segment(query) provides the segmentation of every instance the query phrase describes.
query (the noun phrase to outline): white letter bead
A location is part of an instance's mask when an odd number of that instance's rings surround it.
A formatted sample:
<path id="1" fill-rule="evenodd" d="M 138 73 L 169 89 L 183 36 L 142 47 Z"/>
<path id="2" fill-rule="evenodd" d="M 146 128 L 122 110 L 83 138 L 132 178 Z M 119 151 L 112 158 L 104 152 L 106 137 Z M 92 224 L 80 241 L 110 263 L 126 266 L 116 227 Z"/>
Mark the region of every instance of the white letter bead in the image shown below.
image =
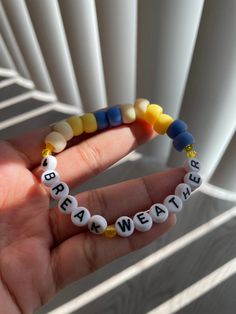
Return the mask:
<path id="1" fill-rule="evenodd" d="M 182 183 L 178 185 L 175 190 L 175 195 L 176 195 L 181 198 L 182 201 L 185 201 L 190 197 L 191 193 L 191 188 L 188 184 L 184 183 Z"/>
<path id="2" fill-rule="evenodd" d="M 68 195 L 69 193 L 69 188 L 67 184 L 63 182 L 59 181 L 59 182 L 55 184 L 52 187 L 51 185 L 51 189 L 50 193 L 53 199 L 58 200 L 59 200 L 64 197 Z"/>
<path id="3" fill-rule="evenodd" d="M 183 205 L 182 201 L 178 196 L 174 195 L 170 195 L 165 198 L 163 203 L 167 208 L 170 213 L 177 213 L 181 211 Z"/>
<path id="4" fill-rule="evenodd" d="M 102 234 L 105 230 L 107 227 L 107 222 L 105 218 L 99 215 L 95 215 L 91 217 L 88 222 L 88 227 L 91 232 L 95 234 Z"/>
<path id="5" fill-rule="evenodd" d="M 41 176 L 41 181 L 45 186 L 49 187 L 59 182 L 60 178 L 59 173 L 56 171 L 52 170 L 48 170 L 44 172 L 43 173 Z"/>
<path id="6" fill-rule="evenodd" d="M 44 170 L 55 170 L 57 165 L 57 160 L 54 156 L 50 155 L 47 156 L 42 159 L 41 166 Z"/>
<path id="7" fill-rule="evenodd" d="M 152 226 L 153 222 L 151 216 L 146 212 L 137 212 L 133 218 L 135 229 L 141 232 L 145 232 L 150 230 Z"/>
<path id="8" fill-rule="evenodd" d="M 188 172 L 199 172 L 200 170 L 200 161 L 196 158 L 190 158 L 186 160 L 185 159 L 184 166 L 185 170 Z"/>
<path id="9" fill-rule="evenodd" d="M 166 221 L 168 217 L 169 213 L 167 207 L 160 203 L 156 203 L 151 206 L 149 210 L 149 213 L 152 218 L 152 220 L 156 223 L 162 223 Z"/>
<path id="10" fill-rule="evenodd" d="M 63 135 L 63 136 L 67 141 L 71 139 L 72 137 L 73 139 L 73 130 L 69 124 L 65 121 L 61 121 L 57 123 L 53 126 L 53 130 Z"/>
<path id="11" fill-rule="evenodd" d="M 134 230 L 134 224 L 133 220 L 130 217 L 126 216 L 122 216 L 116 220 L 115 225 L 116 230 L 118 235 L 122 237 L 128 237 L 133 234 Z"/>
<path id="12" fill-rule="evenodd" d="M 49 143 L 50 144 L 53 146 L 53 151 L 57 153 L 58 153 L 64 150 L 67 144 L 66 140 L 63 135 L 58 132 L 54 131 L 53 131 L 46 136 L 45 140 L 45 144 Z"/>
<path id="13" fill-rule="evenodd" d="M 184 182 L 189 185 L 191 186 L 192 190 L 194 190 L 199 187 L 202 183 L 202 180 L 200 175 L 198 174 L 200 173 L 194 172 L 188 172 L 184 177 Z"/>
<path id="14" fill-rule="evenodd" d="M 122 117 L 123 123 L 128 124 L 134 122 L 136 119 L 136 113 L 133 105 L 131 104 L 122 104 L 120 108 L 122 113 Z"/>
<path id="15" fill-rule="evenodd" d="M 59 210 L 63 213 L 68 214 L 72 213 L 72 211 L 76 209 L 78 205 L 77 199 L 74 197 L 70 195 L 66 195 L 68 196 L 63 197 L 59 200 L 58 205 Z"/>
<path id="16" fill-rule="evenodd" d="M 88 222 L 91 216 L 90 212 L 84 207 L 77 207 L 71 214 L 71 219 L 74 225 L 81 227 L 87 225 Z"/>

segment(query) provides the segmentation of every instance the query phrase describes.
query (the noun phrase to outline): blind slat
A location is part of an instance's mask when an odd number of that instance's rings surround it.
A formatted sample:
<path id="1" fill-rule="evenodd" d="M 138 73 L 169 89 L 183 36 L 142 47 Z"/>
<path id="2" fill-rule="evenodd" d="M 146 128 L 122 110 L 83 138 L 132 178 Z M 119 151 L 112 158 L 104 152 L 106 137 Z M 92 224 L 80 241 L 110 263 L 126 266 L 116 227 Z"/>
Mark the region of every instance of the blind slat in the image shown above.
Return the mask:
<path id="1" fill-rule="evenodd" d="M 128 1 L 124 0 L 116 1 L 105 0 L 96 2 L 97 13 L 101 44 L 102 53 L 106 83 L 108 104 L 113 105 L 119 103 L 133 102 L 136 94 L 136 60 L 137 14 L 137 0 L 132 0 Z"/>
<path id="2" fill-rule="evenodd" d="M 16 68 L 16 67 L 9 52 L 1 35 L 0 36 L 0 67 L 15 70 L 13 71 L 17 71 Z"/>
<path id="3" fill-rule="evenodd" d="M 0 27 L 2 35 L 4 39 L 5 43 L 8 48 L 9 53 L 10 53 L 18 71 L 20 75 L 27 79 L 31 79 L 29 72 L 26 65 L 19 48 L 14 35 L 11 28 L 1 2 L 0 3 Z"/>
<path id="4" fill-rule="evenodd" d="M 236 52 L 235 37 L 236 21 L 235 17 L 236 7 L 236 2 L 232 0 L 226 2 L 210 0 L 205 2 L 203 13 L 189 77 L 181 111 L 181 118 L 188 122 L 190 130 L 196 138 L 197 146 L 202 164 L 202 171 L 207 177 L 211 176 L 223 154 L 229 142 L 236 125 L 236 87 Z M 180 161 L 180 155 L 173 150 L 170 160 L 171 165 L 177 165 Z"/>
<path id="5" fill-rule="evenodd" d="M 80 1 L 62 1 L 59 2 L 62 16 L 72 59 L 79 88 L 85 111 L 92 111 L 105 106 L 107 102 L 106 99 L 105 83 L 104 78 L 102 61 L 100 48 L 100 44 L 97 21 L 96 10 L 94 0 Z"/>
<path id="6" fill-rule="evenodd" d="M 81 106 L 81 102 L 77 85 L 66 39 L 63 25 L 58 3 L 57 0 L 43 0 L 37 1 L 27 0 L 26 3 L 30 13 L 31 18 L 35 31 L 37 37 L 50 75 L 53 86 L 58 97 L 62 102 L 76 106 Z"/>
<path id="7" fill-rule="evenodd" d="M 12 29 L 14 33 L 19 47 L 23 56 L 31 77 L 32 78 L 37 89 L 47 92 L 53 92 L 53 90 L 50 79 L 48 75 L 47 69 L 45 65 L 37 39 L 35 35 L 29 15 L 24 0 L 3 0 L 2 3 L 10 23 Z"/>

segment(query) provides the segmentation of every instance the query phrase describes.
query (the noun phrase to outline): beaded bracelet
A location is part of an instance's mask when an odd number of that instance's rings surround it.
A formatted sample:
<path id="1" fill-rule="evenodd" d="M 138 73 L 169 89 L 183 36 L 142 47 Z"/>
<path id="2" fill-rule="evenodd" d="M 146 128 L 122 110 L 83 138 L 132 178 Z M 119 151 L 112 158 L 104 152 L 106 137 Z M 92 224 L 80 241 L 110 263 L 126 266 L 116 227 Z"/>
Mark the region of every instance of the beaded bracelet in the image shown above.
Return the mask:
<path id="1" fill-rule="evenodd" d="M 148 100 L 144 99 L 137 99 L 133 105 L 123 105 L 101 110 L 94 113 L 87 113 L 81 116 L 73 116 L 66 120 L 56 123 L 52 128 L 52 132 L 48 134 L 45 140 L 46 147 L 42 152 L 43 159 L 40 165 L 44 171 L 41 177 L 42 183 L 50 189 L 51 198 L 58 200 L 58 209 L 65 214 L 70 214 L 72 223 L 79 227 L 87 226 L 90 231 L 95 234 L 103 234 L 107 237 L 111 238 L 117 235 L 124 237 L 128 237 L 133 233 L 135 229 L 141 232 L 145 232 L 151 229 L 153 223 L 162 223 L 167 220 L 169 213 L 176 213 L 180 212 L 183 206 L 183 202 L 187 200 L 193 191 L 201 185 L 202 181 L 201 177 L 198 173 L 200 169 L 200 161 L 196 158 L 197 154 L 193 149 L 194 138 L 191 133 L 187 132 L 187 124 L 181 120 L 175 120 L 168 115 L 163 113 L 162 107 L 156 104 L 150 104 Z M 130 124 L 137 119 L 141 119 L 152 125 L 155 131 L 159 134 L 167 134 L 173 141 L 173 145 L 177 151 L 186 151 L 188 159 L 184 163 L 184 167 L 186 171 L 183 183 L 178 184 L 175 190 L 175 194 L 167 196 L 162 203 L 158 203 L 154 204 L 146 211 L 136 213 L 132 218 L 125 216 L 119 217 L 113 225 L 108 225 L 106 219 L 100 215 L 91 215 L 87 208 L 79 206 L 76 198 L 70 195 L 68 185 L 60 180 L 60 176 L 56 170 L 57 160 L 51 153 L 58 153 L 64 150 L 68 141 L 74 136 L 80 136 L 83 132 L 89 133 L 125 124 Z"/>

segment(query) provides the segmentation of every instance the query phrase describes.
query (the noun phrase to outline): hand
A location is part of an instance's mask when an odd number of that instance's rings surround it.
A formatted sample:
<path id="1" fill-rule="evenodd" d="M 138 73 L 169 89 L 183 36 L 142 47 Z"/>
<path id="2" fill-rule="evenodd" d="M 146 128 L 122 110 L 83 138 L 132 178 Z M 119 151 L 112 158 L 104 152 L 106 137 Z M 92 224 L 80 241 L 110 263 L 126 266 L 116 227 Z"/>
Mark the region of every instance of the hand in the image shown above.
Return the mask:
<path id="1" fill-rule="evenodd" d="M 144 233 L 136 232 L 129 238 L 116 237 L 111 239 L 104 236 L 91 234 L 86 228 L 81 229 L 73 225 L 70 219 L 70 215 L 64 215 L 55 208 L 49 209 L 49 195 L 46 189 L 40 182 L 40 163 L 44 137 L 50 132 L 48 128 L 16 139 L 5 141 L 0 141 L 0 305 L 1 313 L 7 314 L 24 313 L 31 313 L 37 308 L 44 304 L 63 287 L 121 256 L 142 247 L 160 236 L 175 224 L 175 216 L 171 214 L 165 223 L 153 226 L 149 232 Z M 135 122 L 132 126 L 121 126 L 89 137 L 85 140 L 71 146 L 57 156 L 58 162 L 57 170 L 61 174 L 61 179 L 69 185 L 70 189 L 84 182 L 88 179 L 102 171 L 142 143 L 154 137 L 151 127 L 144 123 Z M 184 170 L 180 168 L 174 170 L 128 181 L 102 188 L 81 193 L 77 197 L 80 205 L 88 208 L 91 212 L 103 215 L 109 223 L 114 223 L 117 218 L 123 215 L 133 216 L 138 211 L 146 210 L 155 202 L 162 201 L 164 197 L 173 192 L 174 188 L 183 178 Z"/>

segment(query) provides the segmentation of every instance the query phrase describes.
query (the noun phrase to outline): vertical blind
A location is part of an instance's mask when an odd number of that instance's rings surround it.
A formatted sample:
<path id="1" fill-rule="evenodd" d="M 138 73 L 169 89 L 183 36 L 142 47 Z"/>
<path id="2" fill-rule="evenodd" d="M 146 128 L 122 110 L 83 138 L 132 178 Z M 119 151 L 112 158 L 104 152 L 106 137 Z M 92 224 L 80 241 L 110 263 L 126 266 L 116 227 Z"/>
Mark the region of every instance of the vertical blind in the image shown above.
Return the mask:
<path id="1" fill-rule="evenodd" d="M 48 122 L 45 113 L 54 112 L 54 121 L 74 112 L 81 113 L 120 103 L 132 103 L 137 97 L 148 98 L 151 102 L 163 105 L 166 112 L 177 118 L 181 118 L 188 122 L 190 129 L 195 136 L 205 178 L 217 185 L 236 192 L 236 167 L 235 163 L 236 141 L 236 4 L 235 0 L 138 0 L 49 0 L 1 0 L 0 5 L 0 74 L 18 77 L 18 84 L 26 86 L 24 82 L 32 82 L 32 90 L 48 103 L 50 98 L 55 101 L 43 109 L 38 107 L 34 113 L 20 112 L 20 102 L 30 90 L 25 90 L 23 95 L 18 98 L 3 100 L 0 106 L 0 114 L 9 107 L 19 108 L 15 112 L 23 118 L 11 120 L 11 125 L 15 123 L 17 133 L 17 123 L 23 119 L 27 122 L 33 116 L 44 124 Z M 170 141 L 166 138 L 159 137 L 139 150 L 146 156 L 155 156 L 161 163 L 172 166 L 180 165 L 182 157 L 173 150 Z M 8 127 L 10 122 L 0 121 L 0 130 Z M 1 89 L 6 88 L 6 83 L 0 83 Z"/>

